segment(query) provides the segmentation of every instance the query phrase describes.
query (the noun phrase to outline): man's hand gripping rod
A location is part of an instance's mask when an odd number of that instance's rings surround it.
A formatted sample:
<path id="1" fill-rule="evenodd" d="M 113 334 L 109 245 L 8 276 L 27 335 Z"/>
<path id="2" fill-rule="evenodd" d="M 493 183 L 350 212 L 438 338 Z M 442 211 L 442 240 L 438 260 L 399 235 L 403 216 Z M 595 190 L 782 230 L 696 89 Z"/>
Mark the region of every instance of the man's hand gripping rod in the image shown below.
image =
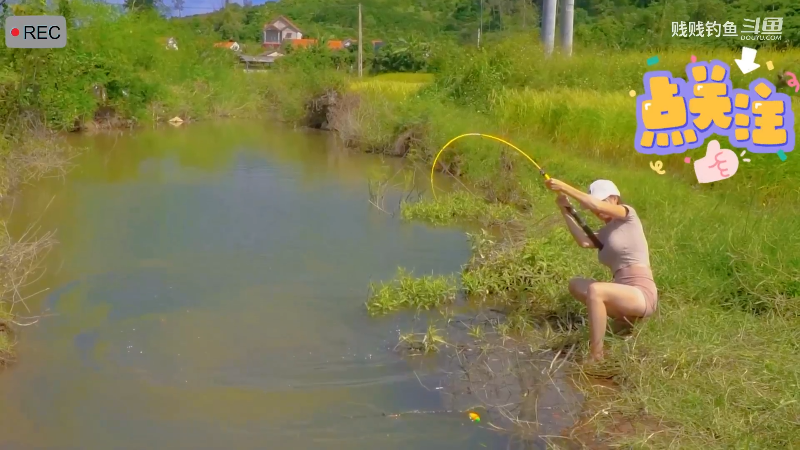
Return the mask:
<path id="1" fill-rule="evenodd" d="M 570 205 L 566 208 L 569 215 L 573 217 L 578 224 L 586 234 L 589 239 L 590 239 L 598 250 L 602 250 L 603 245 L 597 237 L 594 232 L 586 223 L 583 219 L 578 213 L 573 206 Z M 544 178 L 545 180 L 549 180 L 550 176 L 543 170 L 545 169 L 540 169 L 540 173 Z"/>

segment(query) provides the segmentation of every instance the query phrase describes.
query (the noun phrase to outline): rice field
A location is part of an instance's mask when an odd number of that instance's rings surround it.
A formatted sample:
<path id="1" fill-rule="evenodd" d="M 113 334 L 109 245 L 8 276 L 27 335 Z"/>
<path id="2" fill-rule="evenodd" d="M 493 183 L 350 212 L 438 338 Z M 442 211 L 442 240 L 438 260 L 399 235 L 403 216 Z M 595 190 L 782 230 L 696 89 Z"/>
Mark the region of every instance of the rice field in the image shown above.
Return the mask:
<path id="1" fill-rule="evenodd" d="M 420 74 L 388 73 L 353 81 L 349 85 L 349 89 L 354 92 L 369 94 L 379 94 L 394 99 L 400 100 L 415 93 L 432 82 L 434 78 L 432 74 Z"/>

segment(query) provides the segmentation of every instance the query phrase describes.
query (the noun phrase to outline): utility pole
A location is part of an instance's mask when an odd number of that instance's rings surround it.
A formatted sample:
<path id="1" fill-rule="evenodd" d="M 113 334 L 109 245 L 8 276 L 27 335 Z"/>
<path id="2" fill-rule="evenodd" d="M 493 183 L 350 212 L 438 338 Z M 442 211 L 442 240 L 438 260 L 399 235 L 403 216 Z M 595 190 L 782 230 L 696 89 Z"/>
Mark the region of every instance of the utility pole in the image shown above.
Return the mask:
<path id="1" fill-rule="evenodd" d="M 478 39 L 477 46 L 480 47 L 483 25 L 483 0 L 480 0 L 480 23 L 478 33 Z"/>
<path id="2" fill-rule="evenodd" d="M 542 37 L 544 45 L 545 55 L 550 56 L 553 51 L 555 38 L 556 10 L 557 0 L 544 0 L 543 8 L 542 29 Z"/>
<path id="3" fill-rule="evenodd" d="M 567 56 L 572 56 L 573 34 L 574 10 L 574 0 L 561 0 L 562 11 L 561 12 L 562 19 L 561 20 L 561 43 L 563 51 Z"/>
<path id="4" fill-rule="evenodd" d="M 363 43 L 362 20 L 362 6 L 359 2 L 358 11 L 358 66 L 358 74 L 359 78 L 363 77 Z"/>

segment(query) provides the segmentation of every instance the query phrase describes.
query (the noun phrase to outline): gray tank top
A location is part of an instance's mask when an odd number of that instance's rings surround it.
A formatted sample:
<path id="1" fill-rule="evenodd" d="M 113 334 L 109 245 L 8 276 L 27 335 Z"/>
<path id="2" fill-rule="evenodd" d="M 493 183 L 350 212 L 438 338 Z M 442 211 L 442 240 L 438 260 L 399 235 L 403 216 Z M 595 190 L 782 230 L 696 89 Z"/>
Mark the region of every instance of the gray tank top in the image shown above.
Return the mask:
<path id="1" fill-rule="evenodd" d="M 627 205 L 621 205 L 627 209 L 627 217 L 619 219 L 613 219 L 596 233 L 604 248 L 598 252 L 599 261 L 610 268 L 612 273 L 616 273 L 619 269 L 634 265 L 639 265 L 650 267 L 649 250 L 642 224 L 635 210 Z"/>

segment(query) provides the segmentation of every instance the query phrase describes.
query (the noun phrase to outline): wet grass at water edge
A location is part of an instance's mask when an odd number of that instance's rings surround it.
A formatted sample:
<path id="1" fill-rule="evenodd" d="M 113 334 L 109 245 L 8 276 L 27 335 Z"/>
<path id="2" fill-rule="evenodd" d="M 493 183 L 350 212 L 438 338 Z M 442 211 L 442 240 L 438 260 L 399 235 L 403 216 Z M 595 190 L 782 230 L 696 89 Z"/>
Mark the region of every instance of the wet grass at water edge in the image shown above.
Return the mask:
<path id="1" fill-rule="evenodd" d="M 766 260 L 756 252 L 746 255 L 725 254 L 735 265 L 734 279 L 744 284 L 743 271 L 751 264 L 772 264 L 773 273 L 751 274 L 760 284 L 740 285 L 742 289 L 725 301 L 725 278 L 707 279 L 716 275 L 705 271 L 690 284 L 670 282 L 670 277 L 684 278 L 683 270 L 712 263 L 709 259 L 689 260 L 678 266 L 656 266 L 661 299 L 657 315 L 636 327 L 632 336 L 623 340 L 609 335 L 607 361 L 604 365 L 585 368 L 576 367 L 576 371 L 589 379 L 599 376 L 612 379 L 620 386 L 611 394 L 607 388 L 594 388 L 591 382 L 584 385 L 600 414 L 583 419 L 580 429 L 622 442 L 661 448 L 678 439 L 690 446 L 706 446 L 750 440 L 784 448 L 799 437 L 796 419 L 798 415 L 797 343 L 800 336 L 795 304 L 789 304 L 793 282 L 793 269 L 780 259 Z M 545 349 L 585 349 L 584 307 L 566 293 L 568 278 L 576 274 L 592 274 L 602 280 L 592 256 L 581 252 L 559 227 L 542 236 L 536 231 L 512 240 L 483 231 L 472 236 L 473 256 L 460 275 L 461 288 L 472 300 L 502 309 L 506 317 L 493 328 L 498 334 L 537 343 Z M 631 421 L 624 434 L 610 435 L 614 422 Z M 748 250 L 768 248 L 763 235 Z M 695 300 L 687 301 L 686 294 L 697 288 Z M 656 261 L 667 262 L 657 252 Z M 714 291 L 704 286 L 717 286 Z"/>
<path id="2" fill-rule="evenodd" d="M 0 221 L 0 366 L 14 361 L 15 331 L 22 327 L 31 325 L 38 320 L 38 316 L 29 309 L 24 301 L 32 295 L 23 293 L 26 286 L 41 275 L 40 262 L 55 243 L 54 232 L 40 229 L 35 222 L 29 225 L 23 236 L 12 237 L 7 230 L 5 218 Z M 0 138 L 0 202 L 5 202 L 4 206 L 13 207 L 13 194 L 23 184 L 35 181 L 45 176 L 63 176 L 71 166 L 69 161 L 79 151 L 64 145 L 46 131 L 25 130 L 24 137 Z"/>
<path id="3" fill-rule="evenodd" d="M 374 315 L 380 315 L 404 309 L 428 310 L 454 302 L 457 291 L 454 278 L 441 276 L 429 275 L 417 277 L 400 267 L 394 280 L 388 283 L 373 283 L 369 286 L 371 292 L 366 304 L 368 311 Z"/>
<path id="4" fill-rule="evenodd" d="M 486 224 L 500 224 L 509 222 L 517 217 L 518 213 L 513 207 L 505 204 L 488 202 L 476 196 L 463 191 L 457 191 L 449 194 L 440 194 L 439 200 L 434 202 L 404 202 L 401 207 L 401 216 L 407 220 L 418 220 L 437 225 L 451 224 L 454 220 L 469 221 L 482 221 Z"/>
<path id="5" fill-rule="evenodd" d="M 8 233 L 4 222 L 0 222 L 0 366 L 13 362 L 15 358 L 14 350 L 15 338 L 15 331 L 22 327 L 28 326 L 37 322 L 39 317 L 27 307 L 26 300 L 34 294 L 23 294 L 25 287 L 33 280 L 42 273 L 40 264 L 43 258 L 55 243 L 54 232 L 44 232 L 34 227 L 29 228 L 25 235 L 17 239 L 12 239 Z"/>

